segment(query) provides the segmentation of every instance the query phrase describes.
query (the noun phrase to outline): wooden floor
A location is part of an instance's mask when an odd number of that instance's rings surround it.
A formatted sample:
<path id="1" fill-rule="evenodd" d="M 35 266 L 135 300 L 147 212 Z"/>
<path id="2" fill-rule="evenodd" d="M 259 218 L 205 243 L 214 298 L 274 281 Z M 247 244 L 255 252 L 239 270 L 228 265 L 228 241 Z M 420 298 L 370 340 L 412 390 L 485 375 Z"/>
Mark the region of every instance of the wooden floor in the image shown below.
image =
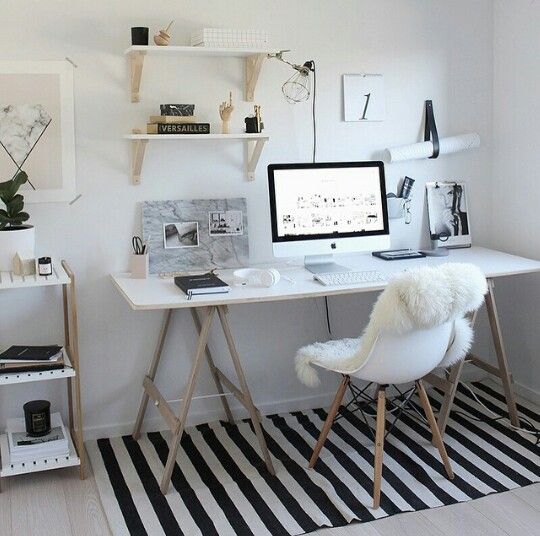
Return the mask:
<path id="1" fill-rule="evenodd" d="M 2 479 L 2 492 L 0 496 L 0 536 L 94 536 L 109 535 L 110 531 L 100 501 L 92 473 L 85 481 L 80 481 L 76 470 L 69 468 Z M 320 536 L 414 536 L 424 535 L 433 536 L 540 536 L 540 483 L 524 488 L 489 496 L 478 500 L 420 512 L 402 514 L 373 522 L 361 524 L 357 523 L 341 528 L 319 530 L 316 534 Z"/>

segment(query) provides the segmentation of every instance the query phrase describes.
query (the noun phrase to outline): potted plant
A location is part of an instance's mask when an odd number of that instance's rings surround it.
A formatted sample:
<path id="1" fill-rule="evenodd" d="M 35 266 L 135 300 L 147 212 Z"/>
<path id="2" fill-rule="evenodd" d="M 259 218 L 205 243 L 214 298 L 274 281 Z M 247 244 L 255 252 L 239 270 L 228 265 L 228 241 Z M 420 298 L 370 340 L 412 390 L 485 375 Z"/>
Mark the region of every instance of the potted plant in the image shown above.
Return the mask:
<path id="1" fill-rule="evenodd" d="M 35 257 L 35 230 L 33 226 L 24 224 L 29 218 L 29 214 L 23 211 L 24 207 L 24 199 L 22 195 L 18 193 L 19 188 L 28 181 L 27 173 L 20 171 L 10 180 L 0 183 L 0 200 L 5 205 L 5 209 L 0 208 L 0 271 L 11 271 L 13 259 L 16 253 L 21 253 L 28 257 Z"/>

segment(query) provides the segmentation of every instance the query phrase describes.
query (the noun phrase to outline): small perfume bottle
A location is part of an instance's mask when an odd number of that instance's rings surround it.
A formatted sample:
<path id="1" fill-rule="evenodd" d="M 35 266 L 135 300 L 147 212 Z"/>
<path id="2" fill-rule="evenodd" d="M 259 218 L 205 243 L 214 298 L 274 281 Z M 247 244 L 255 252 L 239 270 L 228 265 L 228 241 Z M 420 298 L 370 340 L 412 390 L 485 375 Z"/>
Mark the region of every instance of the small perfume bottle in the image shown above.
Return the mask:
<path id="1" fill-rule="evenodd" d="M 43 276 L 48 276 L 52 275 L 52 261 L 50 257 L 42 257 L 38 259 L 38 275 Z"/>

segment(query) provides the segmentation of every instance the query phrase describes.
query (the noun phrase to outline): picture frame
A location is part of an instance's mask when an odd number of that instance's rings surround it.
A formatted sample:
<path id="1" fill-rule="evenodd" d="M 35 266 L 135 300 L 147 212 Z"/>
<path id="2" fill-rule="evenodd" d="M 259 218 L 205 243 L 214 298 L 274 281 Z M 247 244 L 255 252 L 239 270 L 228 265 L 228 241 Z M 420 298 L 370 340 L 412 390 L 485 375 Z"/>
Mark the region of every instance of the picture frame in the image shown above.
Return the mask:
<path id="1" fill-rule="evenodd" d="M 430 238 L 437 243 L 437 245 L 451 248 L 468 247 L 472 246 L 471 226 L 470 228 L 469 200 L 465 183 L 453 181 L 436 181 L 426 183 L 426 198 Z"/>
<path id="2" fill-rule="evenodd" d="M 21 190 L 26 203 L 53 202 L 71 202 L 76 196 L 76 175 L 73 78 L 73 65 L 65 60 L 60 61 L 0 61 L 0 177 L 7 178 L 13 176 L 20 168 L 28 174 L 29 181 Z M 36 119 L 42 131 L 31 142 L 28 133 L 34 128 Z M 45 129 L 44 117 L 50 120 Z"/>
<path id="3" fill-rule="evenodd" d="M 344 120 L 347 122 L 379 122 L 385 120 L 386 110 L 385 101 L 384 78 L 382 74 L 343 74 L 343 83 Z"/>

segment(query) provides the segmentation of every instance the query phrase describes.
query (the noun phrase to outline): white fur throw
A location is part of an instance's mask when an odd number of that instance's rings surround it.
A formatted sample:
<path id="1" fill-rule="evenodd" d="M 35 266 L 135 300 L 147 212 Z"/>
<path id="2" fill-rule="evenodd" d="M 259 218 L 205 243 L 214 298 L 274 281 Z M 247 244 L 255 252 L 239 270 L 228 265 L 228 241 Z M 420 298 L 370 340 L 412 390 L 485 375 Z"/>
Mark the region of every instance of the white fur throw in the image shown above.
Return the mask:
<path id="1" fill-rule="evenodd" d="M 314 386 L 320 384 L 316 370 L 311 365 L 324 364 L 324 367 L 338 372 L 350 374 L 359 370 L 369 355 L 379 333 L 384 332 L 396 334 L 402 334 L 412 330 L 432 328 L 452 320 L 454 321 L 454 339 L 439 366 L 447 367 L 464 358 L 472 343 L 473 333 L 468 321 L 464 318 L 467 313 L 474 311 L 482 305 L 487 286 L 486 278 L 475 265 L 456 263 L 447 263 L 436 267 L 425 267 L 401 273 L 391 280 L 373 307 L 369 322 L 361 338 L 340 340 L 314 344 L 301 348 L 296 354 L 296 370 L 299 378 L 305 385 Z"/>

